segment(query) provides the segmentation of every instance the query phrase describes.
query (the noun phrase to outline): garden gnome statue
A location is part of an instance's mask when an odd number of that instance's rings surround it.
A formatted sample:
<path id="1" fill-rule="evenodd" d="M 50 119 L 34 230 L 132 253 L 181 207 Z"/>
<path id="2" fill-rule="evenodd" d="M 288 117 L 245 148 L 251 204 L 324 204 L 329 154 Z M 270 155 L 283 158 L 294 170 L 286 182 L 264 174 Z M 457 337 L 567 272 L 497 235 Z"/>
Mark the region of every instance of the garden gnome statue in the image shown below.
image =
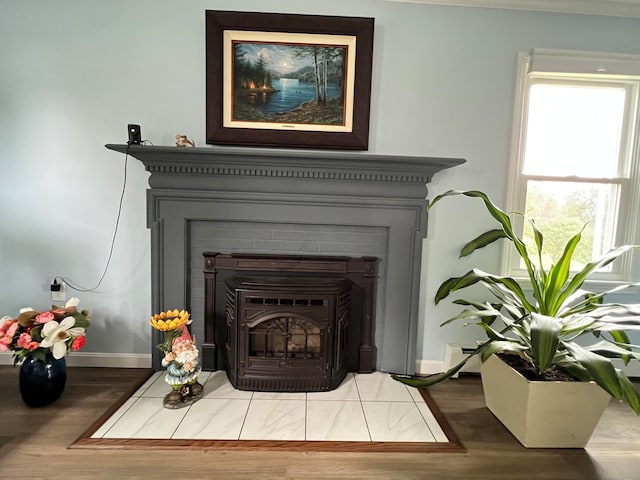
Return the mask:
<path id="1" fill-rule="evenodd" d="M 162 366 L 167 368 L 167 373 L 164 380 L 172 387 L 172 391 L 165 396 L 163 404 L 167 408 L 180 408 L 189 405 L 202 397 L 203 391 L 203 386 L 197 381 L 201 368 L 199 364 L 199 353 L 195 341 L 189 333 L 186 325 L 182 325 L 182 335 L 174 339 L 172 345 L 172 350 L 166 353 L 162 361 Z"/>

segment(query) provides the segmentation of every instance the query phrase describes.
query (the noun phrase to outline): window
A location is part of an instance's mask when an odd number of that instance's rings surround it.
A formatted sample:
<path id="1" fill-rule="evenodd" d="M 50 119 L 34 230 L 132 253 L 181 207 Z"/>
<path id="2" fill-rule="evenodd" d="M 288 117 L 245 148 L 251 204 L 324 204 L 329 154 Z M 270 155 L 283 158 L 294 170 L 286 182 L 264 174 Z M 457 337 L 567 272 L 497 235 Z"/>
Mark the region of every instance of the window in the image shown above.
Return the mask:
<path id="1" fill-rule="evenodd" d="M 630 243 L 640 243 L 640 155 L 638 145 L 638 131 L 640 72 L 640 56 L 544 50 L 535 50 L 519 56 L 519 69 L 507 211 L 524 212 L 544 234 L 544 255 L 542 261 L 547 267 L 558 259 L 567 240 L 582 228 L 582 240 L 574 255 L 572 270 L 577 270 L 615 246 Z M 598 272 L 598 279 L 614 281 L 630 281 L 638 276 L 638 267 L 633 265 L 630 254 Z M 524 268 L 510 250 L 503 255 L 505 273 L 515 276 L 524 276 Z M 523 241 L 533 249 L 535 244 L 531 227 L 521 216 L 515 216 L 514 223 L 523 234 Z"/>

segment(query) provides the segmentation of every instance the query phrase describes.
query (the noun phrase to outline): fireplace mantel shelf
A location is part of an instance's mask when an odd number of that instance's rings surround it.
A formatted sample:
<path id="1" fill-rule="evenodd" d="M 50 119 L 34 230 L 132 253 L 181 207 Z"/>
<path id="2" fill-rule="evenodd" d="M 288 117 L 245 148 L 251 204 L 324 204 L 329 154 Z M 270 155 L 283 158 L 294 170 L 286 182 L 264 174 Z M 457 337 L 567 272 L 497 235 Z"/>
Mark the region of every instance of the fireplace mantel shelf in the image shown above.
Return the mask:
<path id="1" fill-rule="evenodd" d="M 465 163 L 464 159 L 452 158 L 397 156 L 355 152 L 228 147 L 203 147 L 193 148 L 115 144 L 106 144 L 106 148 L 122 153 L 126 153 L 142 162 L 150 173 L 196 174 L 287 177 L 308 178 L 326 178 L 351 180 L 420 183 L 429 183 L 433 175 L 439 171 Z"/>

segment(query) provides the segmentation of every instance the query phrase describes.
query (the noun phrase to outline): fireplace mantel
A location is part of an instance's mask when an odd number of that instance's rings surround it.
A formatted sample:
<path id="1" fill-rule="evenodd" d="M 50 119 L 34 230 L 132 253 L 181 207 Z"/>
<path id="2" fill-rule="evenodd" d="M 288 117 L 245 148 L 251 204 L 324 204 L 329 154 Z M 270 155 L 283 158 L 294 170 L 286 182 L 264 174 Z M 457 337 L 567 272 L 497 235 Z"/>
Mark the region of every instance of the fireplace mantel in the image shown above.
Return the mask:
<path id="1" fill-rule="evenodd" d="M 230 176 L 234 175 L 326 179 L 333 180 L 412 183 L 426 184 L 430 182 L 433 175 L 441 170 L 463 164 L 465 159 L 448 158 L 398 156 L 351 152 L 319 151 L 250 148 L 216 147 L 200 148 L 107 144 L 106 148 L 131 155 L 141 161 L 149 172 L 153 174 L 188 174 Z"/>
<path id="2" fill-rule="evenodd" d="M 200 341 L 204 338 L 204 252 L 255 254 L 369 256 L 377 257 L 380 265 L 374 325 L 375 341 L 373 356 L 377 370 L 400 373 L 414 373 L 422 248 L 422 241 L 427 232 L 426 187 L 436 172 L 465 163 L 464 159 L 378 155 L 365 152 L 348 152 L 227 147 L 194 148 L 107 144 L 106 148 L 131 156 L 141 161 L 150 173 L 147 195 L 147 224 L 151 231 L 152 312 L 184 307 L 192 313 L 192 331 Z M 160 354 L 152 347 L 154 369 L 160 369 Z M 155 330 L 152 346 L 162 341 Z M 247 231 L 254 235 L 247 241 Z"/>

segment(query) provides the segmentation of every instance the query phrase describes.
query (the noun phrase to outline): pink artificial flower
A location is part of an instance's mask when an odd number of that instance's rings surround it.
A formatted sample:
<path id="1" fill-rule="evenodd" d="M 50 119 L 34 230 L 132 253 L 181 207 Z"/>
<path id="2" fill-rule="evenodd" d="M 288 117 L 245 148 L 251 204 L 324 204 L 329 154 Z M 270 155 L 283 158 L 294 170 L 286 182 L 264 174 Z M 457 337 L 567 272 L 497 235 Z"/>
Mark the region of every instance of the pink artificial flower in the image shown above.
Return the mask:
<path id="1" fill-rule="evenodd" d="M 35 350 L 35 349 L 39 348 L 40 344 L 38 343 L 40 342 L 32 341 L 25 347 L 31 351 Z"/>
<path id="2" fill-rule="evenodd" d="M 73 341 L 71 345 L 71 349 L 74 351 L 78 351 L 79 350 L 84 346 L 85 342 L 85 337 L 83 336 L 79 336 Z"/>
<path id="3" fill-rule="evenodd" d="M 26 333 L 22 333 L 19 337 L 17 341 L 17 346 L 20 348 L 28 348 L 28 343 L 32 342 L 32 338 L 30 334 Z"/>
<path id="4" fill-rule="evenodd" d="M 36 322 L 42 324 L 46 323 L 55 319 L 54 313 L 50 311 L 46 311 L 39 314 L 35 317 Z"/>
<path id="5" fill-rule="evenodd" d="M 8 347 L 8 346 L 3 343 L 0 342 L 0 352 L 7 352 L 9 348 Z"/>
<path id="6" fill-rule="evenodd" d="M 1 325 L 0 326 L 0 335 L 5 334 L 8 330 L 13 324 L 16 324 L 16 321 L 11 319 L 6 321 Z"/>
<path id="7" fill-rule="evenodd" d="M 7 346 L 11 344 L 13 340 L 13 337 L 8 335 L 4 335 L 3 337 L 0 337 L 0 345 L 4 345 Z"/>
<path id="8" fill-rule="evenodd" d="M 9 327 L 6 331 L 6 335 L 10 337 L 13 337 L 15 334 L 19 326 L 20 325 L 16 322 L 13 322 L 13 324 L 9 326 Z"/>

